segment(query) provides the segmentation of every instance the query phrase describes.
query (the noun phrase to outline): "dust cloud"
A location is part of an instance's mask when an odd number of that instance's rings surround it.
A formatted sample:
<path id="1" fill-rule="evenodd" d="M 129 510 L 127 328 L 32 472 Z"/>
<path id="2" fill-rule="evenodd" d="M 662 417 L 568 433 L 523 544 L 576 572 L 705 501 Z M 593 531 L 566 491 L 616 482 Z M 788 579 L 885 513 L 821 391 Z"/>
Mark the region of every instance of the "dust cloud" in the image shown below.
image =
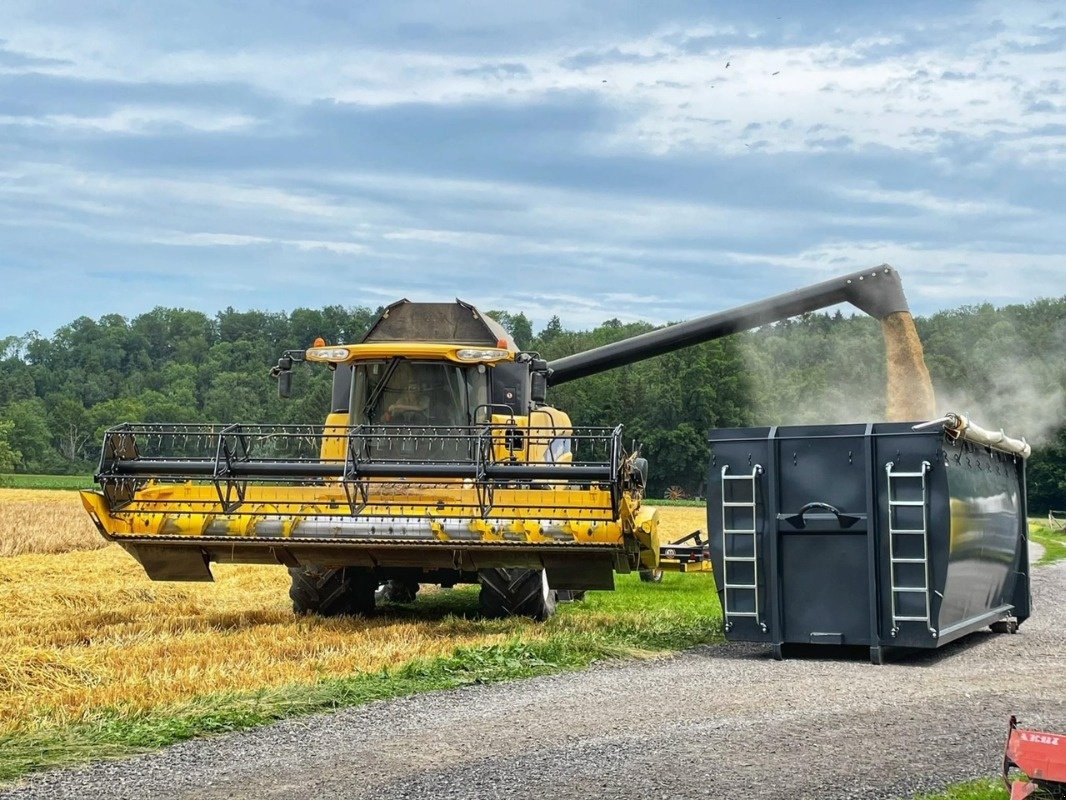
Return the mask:
<path id="1" fill-rule="evenodd" d="M 943 390 L 939 393 L 941 412 L 954 411 L 964 415 L 973 422 L 989 430 L 1003 430 L 1007 435 L 1024 439 L 1036 448 L 1051 442 L 1066 425 L 1066 394 L 1061 386 L 1049 385 L 1034 374 L 1032 360 L 997 361 L 990 369 L 990 373 L 973 386 Z"/>
<path id="2" fill-rule="evenodd" d="M 884 420 L 921 421 L 938 418 L 950 411 L 961 413 L 982 427 L 1028 441 L 1034 448 L 1048 445 L 1066 425 L 1066 325 L 1036 337 L 1000 317 L 988 328 L 975 325 L 967 334 L 953 334 L 947 346 L 925 351 L 932 383 L 920 374 L 922 344 L 913 327 L 888 334 L 888 326 L 905 327 L 903 320 L 889 318 L 882 326 L 870 318 L 855 317 L 838 322 L 838 329 L 821 335 L 802 329 L 748 337 L 742 347 L 748 365 L 751 400 L 751 424 L 764 425 L 855 423 Z"/>

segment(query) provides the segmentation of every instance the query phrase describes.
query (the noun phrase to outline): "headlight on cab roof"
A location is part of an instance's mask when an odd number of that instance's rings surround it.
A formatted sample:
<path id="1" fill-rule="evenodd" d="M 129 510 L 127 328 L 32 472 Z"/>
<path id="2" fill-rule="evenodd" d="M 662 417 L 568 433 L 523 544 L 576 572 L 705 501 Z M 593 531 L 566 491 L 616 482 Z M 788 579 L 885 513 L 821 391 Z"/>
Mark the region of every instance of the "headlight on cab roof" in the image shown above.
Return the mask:
<path id="1" fill-rule="evenodd" d="M 509 356 L 510 350 L 492 348 L 486 349 L 464 348 L 456 351 L 455 356 L 457 360 L 465 362 L 480 362 L 495 361 L 505 359 Z"/>
<path id="2" fill-rule="evenodd" d="M 306 359 L 312 361 L 339 362 L 347 361 L 350 356 L 350 349 L 341 347 L 315 347 L 307 350 L 305 354 Z"/>

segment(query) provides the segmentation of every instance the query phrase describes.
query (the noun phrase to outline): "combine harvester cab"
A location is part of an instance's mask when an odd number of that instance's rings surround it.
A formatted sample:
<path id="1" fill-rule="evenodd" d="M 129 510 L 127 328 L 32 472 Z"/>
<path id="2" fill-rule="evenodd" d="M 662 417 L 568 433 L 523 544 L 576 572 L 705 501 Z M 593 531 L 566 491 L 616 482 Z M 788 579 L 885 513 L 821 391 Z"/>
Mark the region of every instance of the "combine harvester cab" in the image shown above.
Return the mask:
<path id="1" fill-rule="evenodd" d="M 154 580 L 212 580 L 210 562 L 280 563 L 290 569 L 295 610 L 324 614 L 369 613 L 380 587 L 390 599 L 411 600 L 421 583 L 480 582 L 483 612 L 494 616 L 521 614 L 543 619 L 552 613 L 559 590 L 574 598 L 587 589 L 612 589 L 614 572 L 709 569 L 709 546 L 694 533 L 677 542 L 660 542 L 656 510 L 643 504 L 648 463 L 623 447 L 621 428 L 582 428 L 545 402 L 548 387 L 846 301 L 882 321 L 891 362 L 915 379 L 896 395 L 911 400 L 932 395 L 898 272 L 884 265 L 548 362 L 519 348 L 501 326 L 466 303 L 396 303 L 386 308 L 361 342 L 285 352 L 272 372 L 284 397 L 288 394 L 295 362 L 321 362 L 334 372 L 332 406 L 323 426 L 121 424 L 106 433 L 98 474 L 99 491 L 82 493 L 84 505 L 103 535 L 131 552 Z"/>
<path id="2" fill-rule="evenodd" d="M 886 648 L 935 648 L 982 628 L 1013 632 L 1030 614 L 1029 565 L 1025 492 L 1025 460 L 1030 451 L 1026 443 L 978 427 L 954 413 L 928 424 L 888 423 L 719 430 L 711 433 L 708 517 L 714 569 L 728 640 L 768 643 L 780 659 L 789 645 L 868 646 L 872 662 L 881 663 Z"/>

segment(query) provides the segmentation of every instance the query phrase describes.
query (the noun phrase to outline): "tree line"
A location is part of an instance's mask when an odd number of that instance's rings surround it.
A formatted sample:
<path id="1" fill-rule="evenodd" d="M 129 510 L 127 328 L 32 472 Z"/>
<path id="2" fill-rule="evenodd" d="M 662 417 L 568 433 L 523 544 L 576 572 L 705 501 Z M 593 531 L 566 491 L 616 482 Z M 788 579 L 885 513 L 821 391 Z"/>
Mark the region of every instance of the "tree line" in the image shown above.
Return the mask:
<path id="1" fill-rule="evenodd" d="M 330 402 L 330 372 L 309 366 L 300 370 L 290 399 L 280 400 L 268 371 L 284 349 L 309 347 L 319 335 L 332 343 L 359 341 L 378 311 L 363 307 L 329 306 L 285 312 L 224 310 L 212 316 L 184 309 L 158 308 L 129 320 L 119 315 L 77 319 L 46 338 L 35 333 L 0 340 L 0 472 L 85 473 L 94 470 L 104 429 L 120 422 L 235 422 L 322 423 Z M 884 417 L 884 346 L 876 320 L 835 312 L 810 314 L 554 387 L 548 399 L 582 425 L 625 425 L 626 439 L 638 443 L 651 464 L 650 493 L 661 496 L 671 486 L 697 496 L 705 487 L 708 450 L 705 433 L 714 427 L 875 420 Z M 988 304 L 945 311 L 917 320 L 941 408 L 967 412 L 983 424 L 1029 436 L 1036 446 L 1029 468 L 1030 506 L 1035 513 L 1066 506 L 1066 297 L 997 308 Z M 492 311 L 522 348 L 553 359 L 651 330 L 653 325 L 609 320 L 591 330 L 568 330 L 555 316 L 538 332 L 523 313 Z"/>

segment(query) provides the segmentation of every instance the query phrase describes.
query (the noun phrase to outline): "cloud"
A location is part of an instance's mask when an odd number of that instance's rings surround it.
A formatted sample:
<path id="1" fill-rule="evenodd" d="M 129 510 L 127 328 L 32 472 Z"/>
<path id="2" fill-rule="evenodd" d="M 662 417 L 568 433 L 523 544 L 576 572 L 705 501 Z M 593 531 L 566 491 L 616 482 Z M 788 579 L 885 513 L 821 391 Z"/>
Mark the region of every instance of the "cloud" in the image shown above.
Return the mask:
<path id="1" fill-rule="evenodd" d="M 552 94 L 597 91 L 601 102 L 630 116 L 602 140 L 613 148 L 661 153 L 676 149 L 744 154 L 744 132 L 753 125 L 776 127 L 775 135 L 759 139 L 759 150 L 775 152 L 883 146 L 929 152 L 950 134 L 979 138 L 1023 132 L 1062 116 L 1052 99 L 1028 103 L 1024 98 L 1049 90 L 1060 71 L 1062 27 L 1043 22 L 999 30 L 949 15 L 887 35 L 791 45 L 743 35 L 734 25 L 682 34 L 674 27 L 593 48 L 552 47 L 522 52 L 519 60 L 486 61 L 482 56 L 423 49 L 252 46 L 233 51 L 132 49 L 113 33 L 26 27 L 10 37 L 27 57 L 55 61 L 34 71 L 83 80 L 162 83 L 219 82 L 246 85 L 263 94 L 302 104 L 325 101 L 372 107 L 408 104 L 535 103 Z M 732 120 L 731 131 L 699 124 L 701 117 Z M 812 139 L 802 132 L 817 125 L 824 134 Z M 778 127 L 785 118 L 795 123 L 791 130 Z"/>
<path id="2" fill-rule="evenodd" d="M 918 212 L 935 214 L 939 216 L 954 217 L 992 216 L 998 219 L 1007 216 L 1032 216 L 1036 214 L 1035 210 L 1000 201 L 968 197 L 951 198 L 938 195 L 929 190 L 912 190 L 904 191 L 887 189 L 875 186 L 865 187 L 840 187 L 834 190 L 842 197 L 870 204 L 902 207 Z"/>
<path id="3" fill-rule="evenodd" d="M 118 109 L 104 116 L 82 116 L 63 114 L 38 116 L 20 115 L 0 115 L 0 126 L 16 126 L 54 128 L 63 128 L 79 131 L 113 134 L 136 134 L 177 129 L 210 133 L 244 130 L 257 124 L 257 119 L 241 114 L 225 114 L 207 113 L 200 109 L 188 108 L 138 106 Z"/>
<path id="4" fill-rule="evenodd" d="M 530 71 L 524 64 L 516 63 L 501 62 L 499 63 L 487 63 L 472 67 L 462 68 L 456 71 L 456 75 L 463 77 L 477 77 L 504 80 L 530 77 Z"/>
<path id="5" fill-rule="evenodd" d="M 558 65 L 568 70 L 585 70 L 623 64 L 630 64 L 647 65 L 667 56 L 662 51 L 644 53 L 633 51 L 624 51 L 616 46 L 603 51 L 584 50 L 562 58 Z"/>
<path id="6" fill-rule="evenodd" d="M 4 49 L 4 41 L 0 39 L 0 72 L 8 70 L 17 71 L 46 67 L 52 67 L 71 66 L 70 62 L 54 58 L 34 56 L 10 50 Z"/>

